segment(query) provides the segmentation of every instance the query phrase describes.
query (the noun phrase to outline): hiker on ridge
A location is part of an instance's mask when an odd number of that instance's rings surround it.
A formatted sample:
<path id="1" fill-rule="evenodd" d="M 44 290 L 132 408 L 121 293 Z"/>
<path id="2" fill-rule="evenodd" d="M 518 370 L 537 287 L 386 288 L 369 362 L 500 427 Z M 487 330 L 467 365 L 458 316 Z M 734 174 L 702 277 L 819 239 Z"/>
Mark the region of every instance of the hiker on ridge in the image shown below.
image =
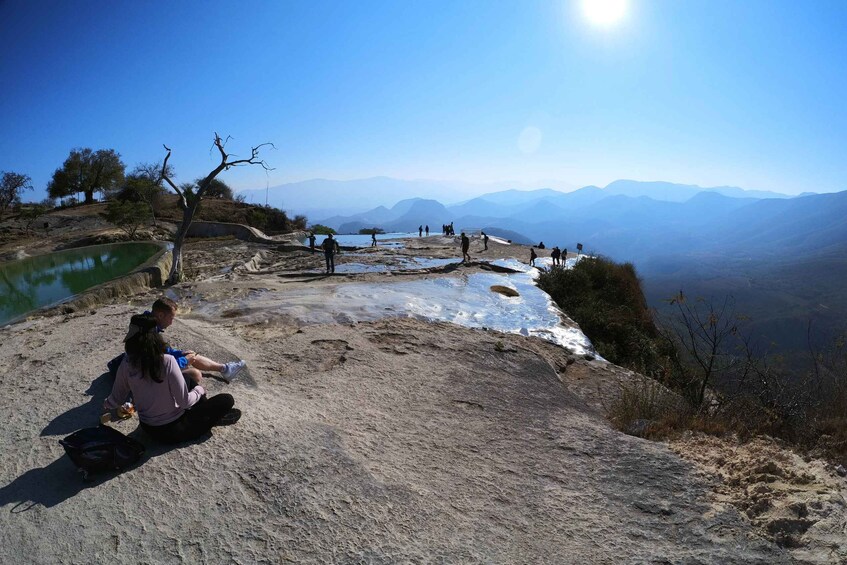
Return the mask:
<path id="1" fill-rule="evenodd" d="M 468 237 L 465 232 L 461 232 L 461 245 L 463 257 L 462 262 L 471 261 L 471 258 L 469 254 L 469 248 L 470 242 Z"/>
<path id="2" fill-rule="evenodd" d="M 553 260 L 553 265 L 558 267 L 559 263 L 559 258 L 561 253 L 558 247 L 559 246 L 554 246 L 554 247 L 551 253 L 551 256 Z"/>
<path id="3" fill-rule="evenodd" d="M 321 246 L 324 251 L 326 264 L 326 270 L 327 274 L 334 273 L 335 266 L 334 259 L 336 252 L 340 252 L 340 248 L 332 233 L 331 232 L 323 242 Z"/>

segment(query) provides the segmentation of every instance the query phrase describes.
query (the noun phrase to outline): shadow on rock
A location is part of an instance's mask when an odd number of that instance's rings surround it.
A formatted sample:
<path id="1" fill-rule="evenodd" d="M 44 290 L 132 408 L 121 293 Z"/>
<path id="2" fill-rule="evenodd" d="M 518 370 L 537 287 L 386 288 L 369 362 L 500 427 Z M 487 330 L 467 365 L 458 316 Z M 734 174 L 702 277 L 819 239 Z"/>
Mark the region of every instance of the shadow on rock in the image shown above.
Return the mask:
<path id="1" fill-rule="evenodd" d="M 205 441 L 212 435 L 208 434 L 195 440 L 175 445 L 167 445 L 154 442 L 140 427 L 127 435 L 145 445 L 146 450 L 138 462 L 122 470 L 108 471 L 91 474 L 89 480 L 84 480 L 68 456 L 63 455 L 45 467 L 31 469 L 0 489 L 0 507 L 13 504 L 9 512 L 13 514 L 25 512 L 39 505 L 50 508 L 67 500 L 88 489 L 96 488 L 123 473 L 133 473 L 148 460 L 173 450 L 188 447 Z"/>
<path id="2" fill-rule="evenodd" d="M 65 435 L 72 433 L 81 428 L 99 425 L 99 418 L 103 411 L 102 405 L 103 401 L 111 392 L 112 384 L 109 373 L 105 372 L 95 379 L 84 393 L 91 397 L 85 404 L 75 407 L 56 417 L 41 431 L 40 436 Z"/>

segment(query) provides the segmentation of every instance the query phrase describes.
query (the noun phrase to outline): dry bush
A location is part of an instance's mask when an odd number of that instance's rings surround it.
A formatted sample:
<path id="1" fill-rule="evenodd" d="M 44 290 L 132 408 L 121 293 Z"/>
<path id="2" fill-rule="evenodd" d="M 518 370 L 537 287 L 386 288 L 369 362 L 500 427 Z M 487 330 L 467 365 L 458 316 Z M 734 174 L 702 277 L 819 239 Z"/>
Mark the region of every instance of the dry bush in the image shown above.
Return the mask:
<path id="1" fill-rule="evenodd" d="M 656 381 L 636 374 L 630 381 L 620 381 L 617 394 L 603 403 L 606 416 L 615 428 L 628 434 L 646 438 L 657 439 L 672 435 L 676 430 L 684 429 L 691 416 L 687 404 L 678 396 Z"/>

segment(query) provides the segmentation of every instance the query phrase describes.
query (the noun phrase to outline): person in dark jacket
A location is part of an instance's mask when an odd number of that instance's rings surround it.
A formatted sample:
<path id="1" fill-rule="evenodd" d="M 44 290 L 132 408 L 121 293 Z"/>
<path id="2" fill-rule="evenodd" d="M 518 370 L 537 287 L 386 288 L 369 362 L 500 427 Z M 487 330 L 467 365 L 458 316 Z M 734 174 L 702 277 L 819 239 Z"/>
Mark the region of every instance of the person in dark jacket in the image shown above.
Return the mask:
<path id="1" fill-rule="evenodd" d="M 321 246 L 325 254 L 326 268 L 326 273 L 334 273 L 335 266 L 334 261 L 335 253 L 339 252 L 340 250 L 337 240 L 334 239 L 331 232 L 324 241 Z"/>
<path id="2" fill-rule="evenodd" d="M 461 245 L 463 257 L 462 262 L 468 261 L 472 260 L 469 254 L 469 248 L 470 242 L 468 237 L 465 232 L 461 232 Z"/>

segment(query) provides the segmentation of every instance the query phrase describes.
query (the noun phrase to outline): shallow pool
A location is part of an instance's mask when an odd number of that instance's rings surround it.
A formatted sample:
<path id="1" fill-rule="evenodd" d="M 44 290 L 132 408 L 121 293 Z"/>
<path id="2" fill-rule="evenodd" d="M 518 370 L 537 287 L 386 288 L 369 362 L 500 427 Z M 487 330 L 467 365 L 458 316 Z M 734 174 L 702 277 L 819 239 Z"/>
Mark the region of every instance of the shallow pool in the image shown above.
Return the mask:
<path id="1" fill-rule="evenodd" d="M 141 242 L 93 246 L 63 251 L 0 264 L 0 326 L 37 309 L 58 303 L 97 285 L 127 274 L 144 263 L 162 248 L 159 244 Z"/>

